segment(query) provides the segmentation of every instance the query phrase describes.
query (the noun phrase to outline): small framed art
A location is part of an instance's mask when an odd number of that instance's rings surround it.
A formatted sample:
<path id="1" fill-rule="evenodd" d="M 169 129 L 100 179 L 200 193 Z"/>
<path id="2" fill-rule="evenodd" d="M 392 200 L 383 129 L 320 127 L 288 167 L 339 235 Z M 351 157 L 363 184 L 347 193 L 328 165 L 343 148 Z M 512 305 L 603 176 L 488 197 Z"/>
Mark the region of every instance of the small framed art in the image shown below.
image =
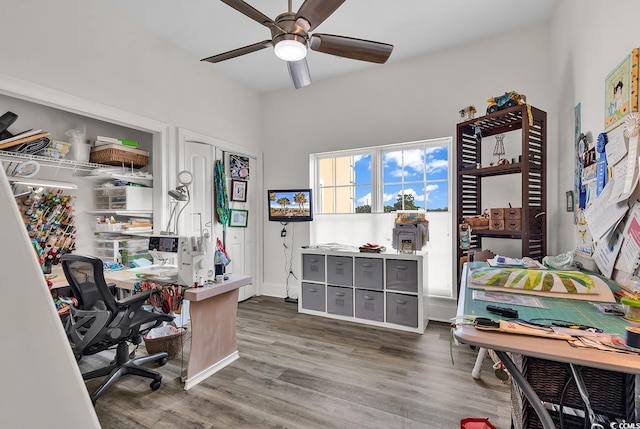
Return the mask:
<path id="1" fill-rule="evenodd" d="M 571 190 L 566 192 L 566 211 L 569 212 L 573 212 L 574 210 L 574 192 Z"/>
<path id="2" fill-rule="evenodd" d="M 246 228 L 248 225 L 248 211 L 246 210 L 231 209 L 229 217 L 229 226 L 231 227 Z"/>
<path id="3" fill-rule="evenodd" d="M 247 181 L 242 180 L 238 180 L 232 179 L 231 186 L 231 201 L 242 202 L 247 202 Z"/>
<path id="4" fill-rule="evenodd" d="M 630 54 L 607 75 L 605 82 L 605 130 L 609 131 L 621 124 L 629 113 L 638 111 L 638 71 L 639 49 L 635 47 Z"/>

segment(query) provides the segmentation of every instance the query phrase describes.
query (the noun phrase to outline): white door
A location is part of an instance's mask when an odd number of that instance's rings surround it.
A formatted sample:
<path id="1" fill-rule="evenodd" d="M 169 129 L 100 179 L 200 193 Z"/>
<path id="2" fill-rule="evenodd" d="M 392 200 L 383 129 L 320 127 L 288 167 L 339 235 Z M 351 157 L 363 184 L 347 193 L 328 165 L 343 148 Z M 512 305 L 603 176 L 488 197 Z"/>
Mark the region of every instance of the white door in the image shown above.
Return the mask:
<path id="1" fill-rule="evenodd" d="M 256 162 L 255 158 L 249 158 L 249 181 L 247 179 L 246 202 L 230 201 L 230 209 L 242 210 L 246 210 L 248 214 L 248 223 L 246 228 L 242 228 L 227 226 L 226 243 L 225 247 L 232 262 L 226 268 L 226 272 L 251 275 L 255 278 L 257 272 L 256 267 L 256 256 L 257 248 L 256 241 L 258 214 L 256 201 L 258 201 L 258 181 L 255 176 L 257 171 Z M 239 300 L 242 301 L 256 294 L 256 282 L 241 288 L 239 292 Z M 225 164 L 227 168 L 227 184 L 230 196 L 232 191 L 232 179 L 229 169 L 228 154 L 225 160 Z M 251 176 L 252 172 L 254 175 L 253 179 Z"/>
<path id="2" fill-rule="evenodd" d="M 184 160 L 183 169 L 189 171 L 193 177 L 193 183 L 189 186 L 190 196 L 190 201 L 181 214 L 179 226 L 179 232 L 182 235 L 193 236 L 200 236 L 202 232 L 200 228 L 206 229 L 213 237 L 215 235 L 212 228 L 214 217 L 213 179 L 215 148 L 209 144 L 193 141 L 185 141 L 184 150 Z"/>

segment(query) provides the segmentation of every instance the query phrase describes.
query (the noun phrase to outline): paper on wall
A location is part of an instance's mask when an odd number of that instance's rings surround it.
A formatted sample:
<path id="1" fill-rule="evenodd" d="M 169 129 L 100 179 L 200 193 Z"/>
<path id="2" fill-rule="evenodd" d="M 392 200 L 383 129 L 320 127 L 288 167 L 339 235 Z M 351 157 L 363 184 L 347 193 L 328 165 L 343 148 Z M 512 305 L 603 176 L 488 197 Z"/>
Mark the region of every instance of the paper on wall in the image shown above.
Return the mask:
<path id="1" fill-rule="evenodd" d="M 604 277 L 611 278 L 614 266 L 623 241 L 623 228 L 616 228 L 611 233 L 606 235 L 603 240 L 599 240 L 596 244 L 593 255 L 593 259 Z"/>
<path id="2" fill-rule="evenodd" d="M 608 141 L 605 146 L 605 150 L 608 164 L 612 166 L 616 164 L 624 158 L 627 153 L 627 148 L 626 139 L 624 138 L 623 127 L 618 127 L 607 133 L 607 137 Z"/>
<path id="3" fill-rule="evenodd" d="M 638 258 L 640 257 L 640 205 L 637 201 L 633 207 L 624 229 L 624 239 L 621 251 L 621 257 L 625 263 L 630 273 L 634 271 L 638 262 Z"/>
<path id="4" fill-rule="evenodd" d="M 612 181 L 615 183 L 608 202 L 611 204 L 628 199 L 634 191 L 638 180 L 638 163 L 629 163 L 626 155 L 621 162 L 620 162 L 611 169 L 612 173 Z M 630 176 L 628 168 L 631 164 L 634 169 L 634 174 Z"/>
<path id="5" fill-rule="evenodd" d="M 597 241 L 603 237 L 608 232 L 612 231 L 627 212 L 628 208 L 626 200 L 621 201 L 611 204 L 609 202 L 615 181 L 611 179 L 604 188 L 601 194 L 594 199 L 590 206 L 585 209 L 584 213 L 588 228 L 593 238 Z"/>

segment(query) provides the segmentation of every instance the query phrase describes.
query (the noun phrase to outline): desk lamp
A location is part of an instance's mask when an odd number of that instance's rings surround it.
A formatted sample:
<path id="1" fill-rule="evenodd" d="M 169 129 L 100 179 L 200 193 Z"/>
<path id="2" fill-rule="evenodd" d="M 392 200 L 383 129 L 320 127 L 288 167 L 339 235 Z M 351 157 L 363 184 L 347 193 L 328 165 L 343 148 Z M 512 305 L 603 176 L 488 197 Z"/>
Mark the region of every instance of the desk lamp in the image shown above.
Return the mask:
<path id="1" fill-rule="evenodd" d="M 168 221 L 166 230 L 170 232 L 171 221 L 176 213 L 176 210 L 180 202 L 186 202 L 179 211 L 176 216 L 174 225 L 175 227 L 175 234 L 178 235 L 178 225 L 179 217 L 190 201 L 189 185 L 193 182 L 193 176 L 189 171 L 183 170 L 178 173 L 177 179 L 180 184 L 174 189 L 169 191 L 168 194 L 175 202 Z"/>

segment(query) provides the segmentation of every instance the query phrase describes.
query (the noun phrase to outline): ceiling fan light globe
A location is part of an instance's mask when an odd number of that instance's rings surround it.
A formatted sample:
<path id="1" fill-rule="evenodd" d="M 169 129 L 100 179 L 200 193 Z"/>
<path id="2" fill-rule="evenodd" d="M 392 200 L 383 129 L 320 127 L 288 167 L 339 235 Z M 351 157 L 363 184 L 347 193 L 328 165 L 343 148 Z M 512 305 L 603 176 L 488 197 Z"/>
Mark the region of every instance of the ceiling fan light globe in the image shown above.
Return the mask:
<path id="1" fill-rule="evenodd" d="M 298 41 L 294 40 L 285 39 L 281 40 L 275 44 L 274 49 L 275 55 L 282 60 L 287 61 L 297 61 L 301 60 L 306 57 L 307 51 L 307 47 L 302 43 Z"/>

